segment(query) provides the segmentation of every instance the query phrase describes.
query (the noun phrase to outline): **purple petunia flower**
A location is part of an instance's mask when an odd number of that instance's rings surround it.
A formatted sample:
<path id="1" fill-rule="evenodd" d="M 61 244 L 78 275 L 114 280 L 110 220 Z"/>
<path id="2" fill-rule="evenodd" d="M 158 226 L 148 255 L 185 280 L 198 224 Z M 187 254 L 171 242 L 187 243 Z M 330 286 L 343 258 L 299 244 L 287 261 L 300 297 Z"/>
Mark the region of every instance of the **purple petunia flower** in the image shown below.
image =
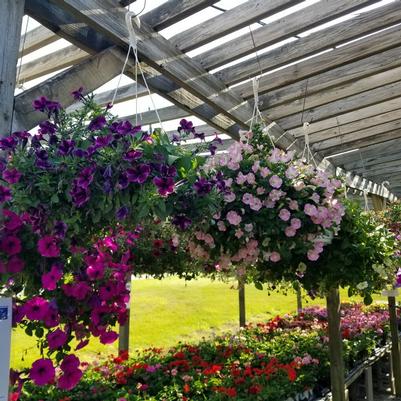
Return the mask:
<path id="1" fill-rule="evenodd" d="M 65 222 L 61 221 L 57 221 L 54 226 L 53 232 L 54 236 L 58 237 L 59 238 L 64 238 L 66 234 L 68 227 L 68 226 Z"/>
<path id="2" fill-rule="evenodd" d="M 85 150 L 81 149 L 77 148 L 79 149 L 74 149 L 74 151 L 72 153 L 75 157 L 84 158 L 88 157 L 88 152 Z"/>
<path id="3" fill-rule="evenodd" d="M 105 116 L 101 115 L 96 117 L 90 122 L 90 123 L 88 127 L 89 130 L 92 131 L 100 130 L 107 124 Z"/>
<path id="4" fill-rule="evenodd" d="M 41 146 L 41 141 L 43 138 L 41 134 L 37 134 L 33 136 L 32 135 L 31 142 L 31 146 L 36 149 L 40 148 L 42 145 Z"/>
<path id="5" fill-rule="evenodd" d="M 154 177 L 153 180 L 154 185 L 158 188 L 158 193 L 162 196 L 167 196 L 170 194 L 174 192 L 174 180 L 170 177 L 165 178 L 159 177 Z"/>
<path id="6" fill-rule="evenodd" d="M 118 179 L 118 188 L 120 189 L 124 189 L 128 187 L 129 183 L 128 175 L 127 172 L 122 172 L 124 173 L 121 173 Z"/>
<path id="7" fill-rule="evenodd" d="M 34 109 L 35 110 L 43 112 L 45 111 L 47 106 L 48 100 L 46 97 L 43 96 L 39 98 L 34 100 L 32 104 L 32 105 Z"/>
<path id="8" fill-rule="evenodd" d="M 73 140 L 62 140 L 58 148 L 58 154 L 62 156 L 66 156 L 70 154 L 74 150 L 75 146 L 75 141 Z"/>
<path id="9" fill-rule="evenodd" d="M 210 145 L 209 143 L 208 149 L 210 152 L 213 157 L 216 154 L 217 146 L 212 143 Z"/>
<path id="10" fill-rule="evenodd" d="M 205 133 L 200 133 L 194 132 L 194 138 L 197 138 L 201 140 L 202 141 L 206 140 L 205 139 Z"/>
<path id="11" fill-rule="evenodd" d="M 49 138 L 49 144 L 53 146 L 56 146 L 57 145 L 59 141 L 57 136 L 55 135 L 50 135 Z"/>
<path id="12" fill-rule="evenodd" d="M 95 168 L 93 167 L 86 167 L 80 172 L 76 181 L 76 184 L 81 187 L 86 189 L 92 183 L 94 176 Z"/>
<path id="13" fill-rule="evenodd" d="M 173 218 L 172 223 L 183 231 L 187 230 L 190 226 L 192 224 L 192 220 L 186 216 L 184 215 L 178 215 Z"/>
<path id="14" fill-rule="evenodd" d="M 175 166 L 169 166 L 164 164 L 159 166 L 158 170 L 162 176 L 171 177 L 175 177 L 177 174 L 177 170 Z"/>
<path id="15" fill-rule="evenodd" d="M 0 203 L 3 203 L 8 201 L 11 200 L 11 193 L 10 188 L 4 187 L 1 184 L 0 187 Z"/>
<path id="16" fill-rule="evenodd" d="M 74 90 L 71 94 L 75 100 L 81 100 L 83 97 L 83 90 L 84 88 L 82 86 L 80 87 L 76 90 Z"/>
<path id="17" fill-rule="evenodd" d="M 40 123 L 39 124 L 40 129 L 40 133 L 44 135 L 49 134 L 49 135 L 54 134 L 57 130 L 57 126 L 49 121 L 48 122 L 47 120 Z"/>
<path id="18" fill-rule="evenodd" d="M 129 182 L 138 183 L 138 184 L 142 184 L 146 181 L 149 176 L 151 172 L 151 167 L 147 164 L 141 164 L 133 168 L 127 169 L 127 174 Z"/>
<path id="19" fill-rule="evenodd" d="M 71 197 L 72 197 L 73 203 L 76 207 L 81 207 L 84 205 L 89 201 L 90 197 L 90 193 L 88 189 L 83 188 L 79 186 L 74 186 L 70 193 Z"/>
<path id="20" fill-rule="evenodd" d="M 141 158 L 143 155 L 143 151 L 139 150 L 129 150 L 123 157 L 123 159 L 130 162 Z"/>
<path id="21" fill-rule="evenodd" d="M 113 137 L 110 133 L 109 135 L 99 136 L 96 139 L 94 144 L 96 148 L 103 148 L 108 146 L 112 141 L 113 139 Z"/>
<path id="22" fill-rule="evenodd" d="M 212 190 L 213 186 L 211 182 L 204 178 L 200 178 L 194 183 L 193 187 L 199 196 L 203 196 L 207 194 Z"/>
<path id="23" fill-rule="evenodd" d="M 14 150 L 17 145 L 17 141 L 12 136 L 8 136 L 10 137 L 7 137 L 0 139 L 0 148 L 1 150 L 10 151 Z"/>
<path id="24" fill-rule="evenodd" d="M 110 180 L 105 180 L 103 184 L 103 191 L 107 194 L 111 193 L 112 191 L 112 184 Z"/>
<path id="25" fill-rule="evenodd" d="M 215 137 L 212 142 L 216 142 L 220 145 L 224 144 L 223 143 L 223 140 L 217 135 L 219 134 L 216 134 Z"/>
<path id="26" fill-rule="evenodd" d="M 3 179 L 10 184 L 14 184 L 18 182 L 22 174 L 16 169 L 6 169 L 8 170 L 4 170 L 2 176 Z"/>
<path id="27" fill-rule="evenodd" d="M 179 123 L 179 128 L 178 126 L 177 130 L 179 133 L 183 130 L 187 132 L 195 132 L 195 129 L 192 122 L 190 121 L 185 120 L 187 119 L 181 119 Z"/>
<path id="28" fill-rule="evenodd" d="M 118 220 L 123 220 L 128 216 L 129 212 L 129 208 L 127 206 L 123 206 L 119 208 L 116 213 L 116 216 Z"/>

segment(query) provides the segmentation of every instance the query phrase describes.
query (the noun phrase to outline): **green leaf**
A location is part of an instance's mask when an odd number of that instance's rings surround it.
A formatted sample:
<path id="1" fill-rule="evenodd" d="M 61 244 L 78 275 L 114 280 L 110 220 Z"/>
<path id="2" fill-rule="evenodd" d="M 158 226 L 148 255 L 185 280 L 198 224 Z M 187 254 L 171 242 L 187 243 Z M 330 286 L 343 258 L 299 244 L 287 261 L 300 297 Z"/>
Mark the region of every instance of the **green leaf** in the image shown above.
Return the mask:
<path id="1" fill-rule="evenodd" d="M 261 290 L 263 290 L 263 286 L 262 283 L 261 283 L 258 281 L 254 283 L 256 289 Z"/>

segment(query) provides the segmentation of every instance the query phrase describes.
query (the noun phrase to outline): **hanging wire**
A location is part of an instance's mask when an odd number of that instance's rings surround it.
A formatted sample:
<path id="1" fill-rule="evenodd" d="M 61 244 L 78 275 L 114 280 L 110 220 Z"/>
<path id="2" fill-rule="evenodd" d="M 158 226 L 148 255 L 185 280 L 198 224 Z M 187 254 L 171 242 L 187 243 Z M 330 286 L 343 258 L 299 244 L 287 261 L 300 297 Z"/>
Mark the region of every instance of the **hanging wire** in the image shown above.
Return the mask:
<path id="1" fill-rule="evenodd" d="M 128 10 L 125 16 L 126 25 L 129 35 L 129 45 L 127 53 L 119 79 L 115 90 L 113 96 L 111 104 L 114 104 L 121 81 L 123 75 L 128 62 L 131 50 L 132 49 L 134 55 L 135 61 L 135 96 L 136 112 L 135 114 L 136 126 L 138 121 L 138 85 L 137 81 L 138 73 L 138 68 L 143 80 L 143 82 L 146 88 L 154 110 L 161 128 L 164 129 L 156 106 L 151 92 L 149 87 L 143 70 L 139 61 L 137 46 L 137 41 L 138 41 L 133 24 L 133 19 L 138 27 L 140 27 L 140 21 L 139 16 L 144 10 L 146 6 L 146 0 L 145 1 L 144 6 L 141 11 L 141 12 L 137 14 Z"/>
<path id="2" fill-rule="evenodd" d="M 27 16 L 25 26 L 23 38 L 21 54 L 20 61 L 16 78 L 16 82 L 17 86 L 19 84 L 22 66 L 22 61 L 24 56 L 26 40 L 29 22 L 31 17 Z M 15 97 L 14 95 L 13 101 L 13 105 L 11 115 L 11 130 L 10 135 L 12 132 L 15 114 Z M 21 88 L 23 87 L 22 85 Z"/>

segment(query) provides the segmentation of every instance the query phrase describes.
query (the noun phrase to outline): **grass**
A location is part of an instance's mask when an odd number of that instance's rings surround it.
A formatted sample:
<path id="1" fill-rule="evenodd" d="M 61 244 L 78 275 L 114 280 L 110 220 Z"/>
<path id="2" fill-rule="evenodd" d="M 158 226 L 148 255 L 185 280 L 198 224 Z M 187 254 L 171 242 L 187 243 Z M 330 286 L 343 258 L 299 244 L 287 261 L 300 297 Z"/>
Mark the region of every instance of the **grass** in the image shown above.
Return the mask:
<path id="1" fill-rule="evenodd" d="M 149 347 L 166 347 L 174 345 L 179 341 L 192 342 L 211 335 L 234 329 L 238 326 L 238 294 L 233 283 L 212 282 L 207 279 L 201 279 L 189 282 L 175 278 L 169 278 L 162 280 L 134 280 L 132 286 L 130 337 L 131 349 L 139 349 Z M 273 316 L 294 311 L 296 307 L 296 295 L 291 292 L 287 295 L 257 290 L 250 284 L 246 289 L 246 309 L 248 321 L 265 320 Z M 15 368 L 21 368 L 29 366 L 39 356 L 34 339 L 27 336 L 22 330 L 17 329 L 13 331 L 11 365 Z M 117 345 L 103 346 L 95 338 L 88 346 L 79 353 L 83 360 L 91 360 L 105 357 L 109 354 L 116 353 Z M 309 305 L 324 304 L 324 299 L 309 300 L 305 299 L 303 303 Z M 349 300 L 344 290 L 342 296 L 342 301 Z"/>

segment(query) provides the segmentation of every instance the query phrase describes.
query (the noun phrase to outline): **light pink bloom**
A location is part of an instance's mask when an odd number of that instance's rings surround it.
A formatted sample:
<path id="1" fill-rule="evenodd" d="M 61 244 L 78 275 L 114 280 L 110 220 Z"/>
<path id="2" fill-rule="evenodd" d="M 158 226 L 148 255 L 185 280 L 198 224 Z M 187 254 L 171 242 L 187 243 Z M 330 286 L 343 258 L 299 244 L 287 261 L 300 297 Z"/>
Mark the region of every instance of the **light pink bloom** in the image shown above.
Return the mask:
<path id="1" fill-rule="evenodd" d="M 227 229 L 223 221 L 218 221 L 217 226 L 220 232 L 221 231 L 223 232 L 227 230 Z"/>
<path id="2" fill-rule="evenodd" d="M 253 195 L 249 193 L 245 193 L 242 198 L 242 202 L 247 205 L 248 205 L 252 202 L 253 196 Z"/>
<path id="3" fill-rule="evenodd" d="M 300 228 L 301 226 L 301 220 L 297 218 L 292 218 L 290 224 L 291 222 L 291 227 L 292 227 L 296 230 Z"/>
<path id="4" fill-rule="evenodd" d="M 281 150 L 277 148 L 274 148 L 271 152 L 271 154 L 268 159 L 271 163 L 278 163 L 281 159 Z"/>
<path id="5" fill-rule="evenodd" d="M 281 260 L 281 256 L 278 252 L 274 251 L 273 251 L 270 256 L 270 261 L 274 262 L 275 263 L 280 261 Z"/>
<path id="6" fill-rule="evenodd" d="M 247 176 L 245 175 L 241 172 L 239 172 L 236 178 L 236 183 L 239 185 L 243 185 L 247 180 Z"/>
<path id="7" fill-rule="evenodd" d="M 248 173 L 246 176 L 246 178 L 247 182 L 251 185 L 255 184 L 255 175 L 252 173 Z"/>
<path id="8" fill-rule="evenodd" d="M 230 203 L 234 201 L 236 197 L 234 193 L 232 192 L 229 193 L 224 195 L 224 200 L 228 203 Z"/>
<path id="9" fill-rule="evenodd" d="M 305 183 L 302 181 L 297 181 L 294 185 L 294 189 L 298 191 L 300 191 L 305 188 Z"/>
<path id="10" fill-rule="evenodd" d="M 260 199 L 255 197 L 254 197 L 249 205 L 251 209 L 255 211 L 259 211 L 262 207 L 263 205 Z"/>
<path id="11" fill-rule="evenodd" d="M 293 166 L 289 166 L 285 173 L 285 174 L 288 179 L 292 179 L 296 178 L 299 174 L 298 170 Z"/>
<path id="12" fill-rule="evenodd" d="M 262 169 L 261 167 L 260 174 L 263 177 L 261 178 L 265 178 L 270 174 L 270 170 L 267 167 L 263 167 Z"/>
<path id="13" fill-rule="evenodd" d="M 316 207 L 317 206 L 315 206 L 311 204 L 306 204 L 304 207 L 304 213 L 309 216 L 311 217 L 316 216 L 318 215 L 318 211 Z"/>
<path id="14" fill-rule="evenodd" d="M 296 234 L 296 229 L 294 227 L 290 226 L 285 229 L 285 235 L 288 237 L 294 237 Z"/>
<path id="15" fill-rule="evenodd" d="M 244 233 L 241 229 L 237 229 L 235 232 L 235 236 L 238 238 L 241 238 L 244 234 Z"/>
<path id="16" fill-rule="evenodd" d="M 313 250 L 309 250 L 307 253 L 307 258 L 311 261 L 315 261 L 319 259 L 319 253 L 317 253 L 317 252 Z"/>
<path id="17" fill-rule="evenodd" d="M 291 213 L 286 209 L 281 209 L 279 213 L 279 218 L 284 221 L 288 221 L 290 219 L 291 215 Z"/>
<path id="18" fill-rule="evenodd" d="M 258 187 L 256 190 L 257 194 L 260 195 L 264 194 L 266 192 L 265 188 L 261 187 Z"/>
<path id="19" fill-rule="evenodd" d="M 229 211 L 227 214 L 226 218 L 229 223 L 233 225 L 239 225 L 242 220 L 241 216 L 236 212 L 234 211 Z"/>
<path id="20" fill-rule="evenodd" d="M 311 197 L 309 198 L 312 200 L 316 203 L 319 203 L 320 199 L 320 197 L 317 193 L 313 193 Z"/>
<path id="21" fill-rule="evenodd" d="M 281 188 L 283 182 L 281 178 L 279 176 L 275 175 L 273 175 L 269 180 L 269 184 L 274 188 L 278 189 Z"/>
<path id="22" fill-rule="evenodd" d="M 252 167 L 252 170 L 255 174 L 260 168 L 260 161 L 255 161 Z"/>
<path id="23" fill-rule="evenodd" d="M 288 205 L 289 209 L 294 210 L 298 210 L 299 208 L 298 202 L 295 200 L 291 200 Z"/>

